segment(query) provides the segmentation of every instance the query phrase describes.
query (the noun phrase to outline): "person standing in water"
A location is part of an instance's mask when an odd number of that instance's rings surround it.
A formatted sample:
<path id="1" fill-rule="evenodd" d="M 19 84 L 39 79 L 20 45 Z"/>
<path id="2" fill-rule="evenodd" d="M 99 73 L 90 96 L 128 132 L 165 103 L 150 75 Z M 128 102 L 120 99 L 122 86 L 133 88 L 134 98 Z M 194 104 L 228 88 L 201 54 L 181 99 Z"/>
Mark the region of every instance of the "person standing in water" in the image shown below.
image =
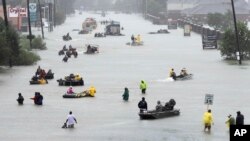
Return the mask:
<path id="1" fill-rule="evenodd" d="M 21 93 L 18 94 L 18 100 L 17 98 L 18 104 L 23 105 L 24 98 L 23 97 Z"/>
<path id="2" fill-rule="evenodd" d="M 140 87 L 142 94 L 145 94 L 146 93 L 147 85 L 145 81 L 141 80 Z"/>
<path id="3" fill-rule="evenodd" d="M 75 117 L 72 113 L 72 111 L 70 111 L 68 116 L 67 117 L 66 124 L 67 122 L 67 128 L 74 128 L 74 124 L 78 122 L 77 121 Z"/>
<path id="4" fill-rule="evenodd" d="M 121 96 L 123 96 L 123 100 L 126 101 L 128 101 L 129 97 L 129 91 L 127 87 L 125 87 L 124 94 Z"/>

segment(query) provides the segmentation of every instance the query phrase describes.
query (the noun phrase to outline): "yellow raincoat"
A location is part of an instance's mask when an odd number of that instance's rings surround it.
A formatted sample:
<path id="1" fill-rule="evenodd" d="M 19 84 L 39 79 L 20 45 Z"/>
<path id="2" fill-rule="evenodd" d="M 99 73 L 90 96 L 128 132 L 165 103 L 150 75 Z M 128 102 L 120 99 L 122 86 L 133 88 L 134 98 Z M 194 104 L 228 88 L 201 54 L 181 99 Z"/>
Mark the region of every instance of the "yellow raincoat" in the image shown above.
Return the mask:
<path id="1" fill-rule="evenodd" d="M 95 87 L 91 86 L 89 89 L 89 95 L 93 97 L 95 96 L 96 91 Z"/>
<path id="2" fill-rule="evenodd" d="M 212 113 L 206 112 L 205 112 L 203 116 L 203 120 L 204 124 L 208 125 L 208 127 L 209 125 L 210 127 L 213 122 L 213 118 Z"/>

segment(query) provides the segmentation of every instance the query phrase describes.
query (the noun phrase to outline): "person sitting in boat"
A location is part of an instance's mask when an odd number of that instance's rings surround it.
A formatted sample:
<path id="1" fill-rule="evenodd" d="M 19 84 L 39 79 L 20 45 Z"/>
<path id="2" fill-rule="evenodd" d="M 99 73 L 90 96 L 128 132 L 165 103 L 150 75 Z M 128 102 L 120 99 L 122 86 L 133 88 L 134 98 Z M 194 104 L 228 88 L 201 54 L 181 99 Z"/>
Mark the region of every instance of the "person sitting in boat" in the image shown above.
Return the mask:
<path id="1" fill-rule="evenodd" d="M 136 43 L 140 44 L 141 42 L 141 37 L 139 33 L 136 38 Z"/>
<path id="2" fill-rule="evenodd" d="M 157 101 L 156 110 L 157 111 L 162 111 L 163 109 L 163 107 L 160 101 Z"/>
<path id="3" fill-rule="evenodd" d="M 43 68 L 40 72 L 39 76 L 40 80 L 41 78 L 45 78 L 46 74 L 45 70 Z"/>
<path id="4" fill-rule="evenodd" d="M 53 74 L 51 69 L 49 69 L 47 73 L 47 75 L 52 75 Z"/>
<path id="5" fill-rule="evenodd" d="M 182 78 L 188 75 L 186 69 L 184 67 L 181 71 L 179 76 L 176 77 L 178 78 Z"/>
<path id="6" fill-rule="evenodd" d="M 87 53 L 93 53 L 92 50 L 91 46 L 89 44 L 87 47 Z"/>
<path id="7" fill-rule="evenodd" d="M 133 34 L 132 33 L 131 39 L 133 45 L 135 42 L 135 38 Z"/>
<path id="8" fill-rule="evenodd" d="M 67 94 L 74 94 L 74 92 L 72 86 L 70 86 L 67 91 Z"/>
<path id="9" fill-rule="evenodd" d="M 169 77 L 172 77 L 175 81 L 176 79 L 176 73 L 175 73 L 173 68 L 170 70 Z"/>
<path id="10" fill-rule="evenodd" d="M 34 100 L 34 104 L 38 105 L 42 105 L 43 103 L 43 96 L 39 93 L 41 92 L 35 92 L 35 96 L 33 98 L 29 98 L 33 100 Z"/>
<path id="11" fill-rule="evenodd" d="M 176 105 L 176 103 L 174 99 L 170 99 L 168 103 L 167 101 L 164 108 L 166 110 L 173 110 L 175 105 Z"/>
<path id="12" fill-rule="evenodd" d="M 38 77 L 39 76 L 35 75 L 32 77 L 32 81 L 38 81 Z"/>
<path id="13" fill-rule="evenodd" d="M 89 96 L 94 97 L 96 92 L 96 90 L 94 86 L 91 86 L 88 91 Z"/>
<path id="14" fill-rule="evenodd" d="M 39 65 L 36 71 L 36 75 L 40 75 L 41 69 Z"/>
<path id="15" fill-rule="evenodd" d="M 65 51 L 67 51 L 66 45 L 64 45 L 62 50 Z"/>
<path id="16" fill-rule="evenodd" d="M 63 59 L 64 62 L 67 62 L 68 58 L 68 56 L 66 54 Z"/>
<path id="17" fill-rule="evenodd" d="M 147 102 L 146 102 L 144 97 L 142 97 L 142 99 L 138 104 L 139 109 L 140 107 L 140 112 L 147 111 Z"/>
<path id="18" fill-rule="evenodd" d="M 74 77 L 74 80 L 79 81 L 82 79 L 80 75 L 78 74 L 77 73 Z"/>

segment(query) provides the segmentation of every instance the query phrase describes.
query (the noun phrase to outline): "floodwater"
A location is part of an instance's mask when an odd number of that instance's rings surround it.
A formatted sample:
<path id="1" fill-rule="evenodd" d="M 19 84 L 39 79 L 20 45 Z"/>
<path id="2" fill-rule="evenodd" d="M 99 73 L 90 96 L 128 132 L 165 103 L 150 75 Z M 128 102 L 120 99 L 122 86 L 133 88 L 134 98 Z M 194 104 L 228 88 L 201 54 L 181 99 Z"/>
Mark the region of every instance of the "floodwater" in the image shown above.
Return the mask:
<path id="1" fill-rule="evenodd" d="M 36 65 L 15 67 L 11 69 L 1 69 L 0 76 L 0 114 L 0 141 L 43 141 L 47 140 L 54 141 L 67 141 L 71 140 L 78 141 L 82 140 L 89 141 L 229 141 L 229 133 L 225 123 L 228 114 L 236 115 L 236 111 L 240 110 L 245 116 L 245 123 L 248 124 L 250 115 L 249 89 L 250 71 L 249 62 L 245 62 L 240 66 L 235 62 L 227 62 L 222 59 L 218 50 L 202 50 L 200 35 L 192 33 L 191 37 L 183 37 L 183 29 L 171 30 L 169 35 L 152 35 L 146 33 L 167 27 L 165 26 L 154 25 L 145 20 L 139 15 L 114 14 L 110 12 L 106 17 L 91 13 L 78 14 L 70 16 L 64 24 L 55 28 L 51 33 L 45 32 L 46 41 L 48 50 L 44 51 L 35 51 L 43 58 Z M 121 32 L 127 36 L 99 38 L 93 38 L 94 32 L 103 32 L 104 25 L 100 25 L 92 34 L 80 35 L 72 29 L 80 29 L 82 21 L 87 17 L 93 17 L 98 20 L 109 19 L 120 21 L 125 30 Z M 171 97 L 175 99 L 177 103 L 175 107 L 181 110 L 181 116 L 154 120 L 139 120 L 137 104 L 143 95 L 146 99 L 149 109 L 154 109 L 157 101 L 167 102 Z M 84 90 L 93 85 L 97 88 L 96 98 L 67 99 L 63 99 L 62 95 L 66 92 L 67 87 L 58 86 L 56 80 L 71 73 L 79 73 L 85 79 L 85 86 L 74 87 L 74 91 L 79 92 Z M 62 56 L 58 56 L 58 52 L 64 44 L 76 47 L 79 52 L 85 51 L 87 43 L 100 45 L 100 53 L 95 55 L 78 54 L 78 58 L 70 58 L 67 63 L 62 62 Z M 214 94 L 214 101 L 211 107 L 214 118 L 211 134 L 203 133 L 202 116 L 208 107 L 203 103 L 207 93 Z M 49 81 L 48 85 L 29 85 L 29 81 L 39 65 L 46 70 L 51 69 L 55 74 L 55 79 Z M 172 82 L 167 80 L 169 68 L 175 68 L 177 74 L 184 66 L 189 72 L 195 74 L 192 80 Z M 74 129 L 61 129 L 70 109 L 79 121 Z M 124 44 L 129 41 L 132 34 L 140 34 L 145 45 L 140 47 L 132 47 Z M 44 106 L 35 106 L 30 99 L 37 90 L 44 96 Z M 141 95 L 139 87 L 140 80 L 145 80 L 148 85 L 147 94 Z M 125 87 L 129 87 L 130 97 L 128 102 L 123 102 L 122 96 Z M 22 93 L 25 99 L 23 106 L 19 106 L 16 101 L 18 92 Z M 74 40 L 67 42 L 62 41 L 62 36 L 68 32 Z M 40 34 L 35 28 L 33 33 Z"/>

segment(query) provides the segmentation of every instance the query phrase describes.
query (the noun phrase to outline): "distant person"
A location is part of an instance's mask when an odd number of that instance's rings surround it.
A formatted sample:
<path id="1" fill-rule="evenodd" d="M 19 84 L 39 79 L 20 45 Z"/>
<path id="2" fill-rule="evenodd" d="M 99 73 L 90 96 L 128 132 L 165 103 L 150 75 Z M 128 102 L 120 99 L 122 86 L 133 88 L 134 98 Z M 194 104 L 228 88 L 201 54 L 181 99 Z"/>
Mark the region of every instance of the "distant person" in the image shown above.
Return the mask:
<path id="1" fill-rule="evenodd" d="M 169 73 L 169 77 L 172 77 L 175 81 L 176 79 L 176 73 L 175 73 L 173 68 L 172 68 Z"/>
<path id="2" fill-rule="evenodd" d="M 146 102 L 144 97 L 142 97 L 142 99 L 138 104 L 138 106 L 140 110 L 140 112 L 142 112 L 146 110 L 147 112 L 147 102 Z"/>
<path id="3" fill-rule="evenodd" d="M 139 33 L 136 38 L 136 42 L 139 43 L 141 43 L 141 37 Z"/>
<path id="4" fill-rule="evenodd" d="M 94 97 L 96 92 L 96 90 L 94 86 L 91 86 L 88 91 L 89 96 Z"/>
<path id="5" fill-rule="evenodd" d="M 226 122 L 225 122 L 229 128 L 231 124 L 232 125 L 235 125 L 235 119 L 231 114 L 227 116 L 229 117 L 228 118 Z"/>
<path id="6" fill-rule="evenodd" d="M 244 115 L 242 115 L 240 111 L 237 111 L 236 121 L 236 125 L 244 125 Z"/>
<path id="7" fill-rule="evenodd" d="M 41 92 L 35 92 L 35 96 L 33 98 L 29 98 L 33 100 L 34 100 L 34 104 L 37 105 L 43 105 L 43 96 L 39 93 Z"/>
<path id="8" fill-rule="evenodd" d="M 145 81 L 141 80 L 140 87 L 142 94 L 145 94 L 146 93 L 147 85 Z"/>
<path id="9" fill-rule="evenodd" d="M 125 87 L 124 92 L 122 96 L 124 101 L 128 101 L 129 97 L 129 91 L 127 87 Z"/>
<path id="10" fill-rule="evenodd" d="M 17 100 L 18 104 L 23 105 L 24 98 L 23 97 L 21 93 L 18 94 L 18 99 Z"/>
<path id="11" fill-rule="evenodd" d="M 74 92 L 72 86 L 70 86 L 67 91 L 67 94 L 74 94 Z"/>
<path id="12" fill-rule="evenodd" d="M 204 126 L 204 130 L 205 132 L 207 128 L 209 133 L 211 130 L 211 126 L 213 122 L 213 117 L 211 111 L 211 109 L 208 110 L 208 111 L 204 113 L 203 118 Z"/>
<path id="13" fill-rule="evenodd" d="M 67 62 L 68 60 L 68 56 L 66 54 L 63 59 L 64 62 Z"/>
<path id="14" fill-rule="evenodd" d="M 68 117 L 67 115 L 66 125 L 67 123 L 67 128 L 74 128 L 74 124 L 78 122 L 77 121 L 75 117 L 72 113 L 72 111 L 70 111 Z"/>
<path id="15" fill-rule="evenodd" d="M 131 37 L 132 44 L 135 43 L 135 38 L 133 34 Z"/>
<path id="16" fill-rule="evenodd" d="M 179 76 L 177 77 L 182 78 L 188 75 L 187 72 L 187 71 L 184 67 L 181 71 Z"/>
<path id="17" fill-rule="evenodd" d="M 157 111 L 162 111 L 163 109 L 163 107 L 160 101 L 157 101 L 156 110 Z"/>

